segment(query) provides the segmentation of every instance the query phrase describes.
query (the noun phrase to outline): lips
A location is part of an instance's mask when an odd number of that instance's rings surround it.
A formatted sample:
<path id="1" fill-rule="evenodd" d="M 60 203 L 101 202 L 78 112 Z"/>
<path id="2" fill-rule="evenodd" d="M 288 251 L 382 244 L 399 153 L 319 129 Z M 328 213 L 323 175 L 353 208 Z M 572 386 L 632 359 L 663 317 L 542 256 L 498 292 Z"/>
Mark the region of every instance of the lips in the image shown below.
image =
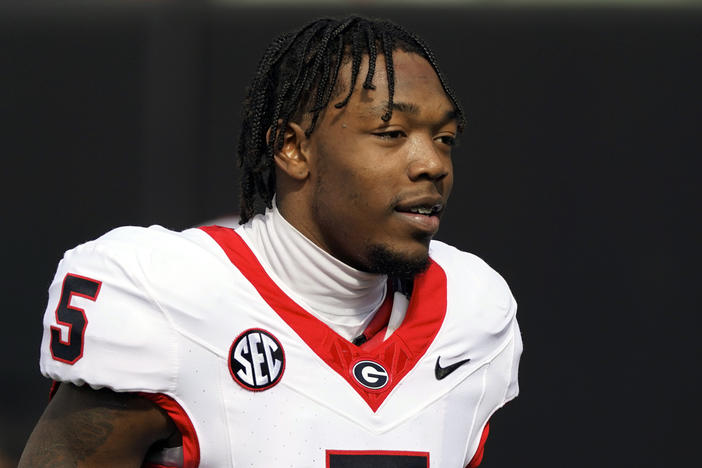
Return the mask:
<path id="1" fill-rule="evenodd" d="M 420 209 L 431 209 L 434 213 L 439 212 L 443 209 L 444 198 L 440 195 L 435 193 L 436 194 L 431 194 L 414 196 L 410 195 L 399 198 L 395 205 L 395 210 L 405 212 Z"/>
<path id="2" fill-rule="evenodd" d="M 439 197 L 424 197 L 411 200 L 404 200 L 396 205 L 395 211 L 404 221 L 409 223 L 414 228 L 423 231 L 429 235 L 433 235 L 438 231 L 440 222 L 440 217 L 443 210 L 443 200 Z"/>

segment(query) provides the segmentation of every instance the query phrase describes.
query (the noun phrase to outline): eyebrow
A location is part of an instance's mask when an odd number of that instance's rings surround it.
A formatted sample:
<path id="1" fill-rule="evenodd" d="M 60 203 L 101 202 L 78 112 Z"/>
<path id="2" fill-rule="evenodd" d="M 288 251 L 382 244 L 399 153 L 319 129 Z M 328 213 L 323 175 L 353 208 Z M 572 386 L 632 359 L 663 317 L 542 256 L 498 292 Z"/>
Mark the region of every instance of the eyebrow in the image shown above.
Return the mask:
<path id="1" fill-rule="evenodd" d="M 420 114 L 419 106 L 413 103 L 397 102 L 393 102 L 392 106 L 392 110 L 414 115 Z M 378 105 L 371 107 L 368 111 L 369 114 L 376 115 L 384 115 L 388 108 L 388 102 L 386 101 Z"/>
<path id="2" fill-rule="evenodd" d="M 421 112 L 419 106 L 413 103 L 399 102 L 393 102 L 392 106 L 392 110 L 412 115 L 417 115 Z M 388 103 L 387 101 L 383 103 L 372 107 L 368 110 L 367 115 L 378 116 L 384 115 L 388 107 Z M 448 110 L 441 120 L 440 124 L 442 125 L 452 120 L 457 120 L 457 113 L 455 109 Z"/>

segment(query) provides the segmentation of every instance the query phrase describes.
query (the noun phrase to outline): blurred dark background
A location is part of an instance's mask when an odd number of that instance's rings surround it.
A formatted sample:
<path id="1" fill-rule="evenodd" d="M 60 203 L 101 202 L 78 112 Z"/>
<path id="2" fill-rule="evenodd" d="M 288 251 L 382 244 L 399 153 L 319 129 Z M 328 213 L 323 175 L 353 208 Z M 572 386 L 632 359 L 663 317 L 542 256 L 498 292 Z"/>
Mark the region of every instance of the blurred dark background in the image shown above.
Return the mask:
<path id="1" fill-rule="evenodd" d="M 525 349 L 520 376 L 522 395 L 494 417 L 483 467 L 690 467 L 698 457 L 700 326 L 700 195 L 702 96 L 702 10 L 692 7 L 419 7 L 243 8 L 220 2 L 151 2 L 68 4 L 3 4 L 0 8 L 0 147 L 2 158 L 2 264 L 3 326 L 0 401 L 0 449 L 13 464 L 46 402 L 49 383 L 38 374 L 41 321 L 49 284 L 63 251 L 121 224 L 160 224 L 178 230 L 237 210 L 238 194 L 234 149 L 238 128 L 240 102 L 260 56 L 273 36 L 323 14 L 358 12 L 394 19 L 427 40 L 468 111 L 470 122 L 455 154 L 457 178 L 450 209 L 438 237 L 481 256 L 507 278 L 519 303 Z"/>

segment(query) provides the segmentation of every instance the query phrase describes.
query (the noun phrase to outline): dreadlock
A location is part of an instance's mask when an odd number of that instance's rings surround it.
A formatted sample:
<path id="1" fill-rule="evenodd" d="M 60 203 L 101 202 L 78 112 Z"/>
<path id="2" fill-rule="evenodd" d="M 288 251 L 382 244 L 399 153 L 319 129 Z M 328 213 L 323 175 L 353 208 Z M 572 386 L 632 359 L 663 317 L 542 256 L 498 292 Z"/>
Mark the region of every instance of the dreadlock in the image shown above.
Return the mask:
<path id="1" fill-rule="evenodd" d="M 321 111 L 326 108 L 332 98 L 340 94 L 337 79 L 342 64 L 351 61 L 351 75 L 349 89 L 343 99 L 333 105 L 342 109 L 349 101 L 357 83 L 362 57 L 368 54 L 369 66 L 362 88 L 374 90 L 373 79 L 378 54 L 384 54 L 388 86 L 388 107 L 381 120 L 388 122 L 391 118 L 395 84 L 392 52 L 398 49 L 423 56 L 433 67 L 445 92 L 455 108 L 459 132 L 463 128 L 464 114 L 455 96 L 439 70 L 433 53 L 421 39 L 397 25 L 385 20 L 373 20 L 356 16 L 343 19 L 322 19 L 311 22 L 295 32 L 282 34 L 271 43 L 258 64 L 257 71 L 248 90 L 243 109 L 243 120 L 238 146 L 239 165 L 242 169 L 240 222 L 245 224 L 255 213 L 258 198 L 270 209 L 275 191 L 274 153 L 282 148 L 284 130 L 289 123 L 307 114 L 311 115 L 309 127 L 305 131 L 307 136 L 312 135 Z"/>

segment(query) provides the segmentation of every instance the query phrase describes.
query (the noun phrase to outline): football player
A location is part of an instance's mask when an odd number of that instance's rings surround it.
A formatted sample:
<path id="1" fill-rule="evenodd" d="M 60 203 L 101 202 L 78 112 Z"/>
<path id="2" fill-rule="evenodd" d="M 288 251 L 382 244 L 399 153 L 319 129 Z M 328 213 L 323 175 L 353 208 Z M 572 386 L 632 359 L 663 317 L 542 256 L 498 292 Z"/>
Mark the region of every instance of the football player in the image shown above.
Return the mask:
<path id="1" fill-rule="evenodd" d="M 388 21 L 351 17 L 318 20 L 274 40 L 263 56 L 248 93 L 238 151 L 243 172 L 241 226 L 235 229 L 213 226 L 175 232 L 159 227 L 122 227 L 67 252 L 57 269 L 45 315 L 41 360 L 42 373 L 54 381 L 53 396 L 27 444 L 20 466 L 282 467 L 476 467 L 481 461 L 490 415 L 518 394 L 517 369 L 522 347 L 514 300 L 504 280 L 479 258 L 433 239 L 453 186 L 452 148 L 464 124 L 464 114 L 428 47 L 413 34 Z"/>

